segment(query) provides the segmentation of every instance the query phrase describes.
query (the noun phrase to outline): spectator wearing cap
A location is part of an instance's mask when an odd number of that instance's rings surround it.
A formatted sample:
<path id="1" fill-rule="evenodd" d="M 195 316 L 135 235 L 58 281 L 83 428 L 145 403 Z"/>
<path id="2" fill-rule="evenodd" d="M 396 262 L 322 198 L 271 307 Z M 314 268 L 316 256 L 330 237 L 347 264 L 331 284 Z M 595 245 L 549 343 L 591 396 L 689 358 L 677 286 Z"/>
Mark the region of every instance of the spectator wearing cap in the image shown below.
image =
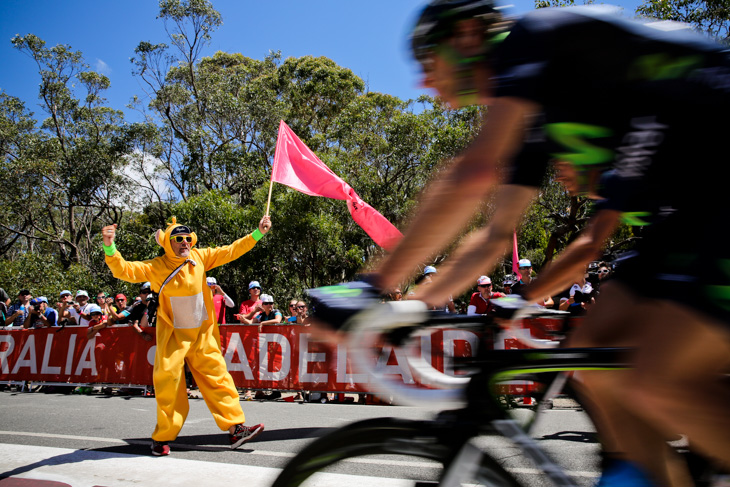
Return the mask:
<path id="1" fill-rule="evenodd" d="M 261 312 L 255 316 L 254 321 L 255 324 L 259 324 L 259 331 L 261 331 L 263 325 L 268 325 L 281 323 L 283 316 L 279 310 L 274 308 L 274 300 L 272 296 L 267 294 L 261 294 Z"/>
<path id="2" fill-rule="evenodd" d="M 428 285 L 432 284 L 433 278 L 437 273 L 437 269 L 433 266 L 426 266 L 424 269 L 423 274 L 415 283 L 417 286 Z M 440 310 L 452 313 L 456 313 L 455 305 L 452 297 L 450 296 L 448 301 L 444 305 L 440 306 L 434 306 L 429 309 L 433 310 Z"/>
<path id="3" fill-rule="evenodd" d="M 472 294 L 467 310 L 467 315 L 481 315 L 490 313 L 493 309 L 492 300 L 506 296 L 502 292 L 492 292 L 493 285 L 492 280 L 487 276 L 480 276 L 477 282 L 478 291 Z"/>
<path id="4" fill-rule="evenodd" d="M 207 284 L 213 295 L 214 308 L 215 314 L 218 324 L 226 324 L 226 308 L 234 308 L 236 303 L 226 294 L 217 282 L 216 277 L 207 277 L 206 280 Z"/>
<path id="5" fill-rule="evenodd" d="M 257 281 L 251 281 L 248 286 L 249 299 L 241 303 L 239 310 L 239 314 L 233 315 L 240 323 L 247 324 L 253 324 L 253 319 L 256 315 L 258 313 L 262 311 L 260 295 L 261 297 L 261 284 Z"/>
<path id="6" fill-rule="evenodd" d="M 78 290 L 75 297 L 76 301 L 69 310 L 69 320 L 74 324 L 81 326 L 88 326 L 90 318 L 87 309 L 90 304 L 88 292 L 85 290 Z"/>
<path id="7" fill-rule="evenodd" d="M 515 294 L 522 295 L 525 286 L 529 285 L 532 281 L 536 279 L 532 274 L 532 265 L 530 259 L 520 259 L 518 264 L 521 277 L 518 281 L 513 284 L 511 294 Z M 549 296 L 539 300 L 535 303 L 547 307 L 552 307 L 554 303 L 551 297 Z"/>
<path id="8" fill-rule="evenodd" d="M 76 323 L 71 321 L 70 309 L 73 307 L 74 301 L 73 296 L 70 290 L 62 290 L 59 295 L 59 300 L 56 304 L 56 308 L 58 313 L 59 324 L 63 326 Z"/>
<path id="9" fill-rule="evenodd" d="M 87 339 L 91 339 L 100 331 L 105 328 L 109 326 L 109 322 L 103 313 L 103 309 L 99 305 L 91 304 L 87 310 L 90 317 L 87 333 Z"/>
<path id="10" fill-rule="evenodd" d="M 503 293 L 507 295 L 512 294 L 512 288 L 514 284 L 515 280 L 511 277 L 506 277 L 503 281 Z"/>
<path id="11" fill-rule="evenodd" d="M 140 298 L 129 304 L 125 295 L 123 294 L 117 294 L 115 299 L 117 304 L 117 312 L 112 314 L 112 324 L 123 324 L 135 326 L 139 324 L 143 317 L 146 310 L 147 304 L 146 298 L 150 293 L 149 288 L 140 290 Z"/>
<path id="12" fill-rule="evenodd" d="M 4 324 L 6 326 L 11 326 L 19 328 L 23 327 L 25 321 L 29 313 L 29 305 L 32 295 L 29 290 L 25 289 L 18 292 L 18 299 L 8 307 L 7 314 Z"/>
<path id="13" fill-rule="evenodd" d="M 30 300 L 29 311 L 27 317 L 22 326 L 27 329 L 31 328 L 54 327 L 58 325 L 58 314 L 56 310 L 48 306 L 48 301 L 46 297 L 43 296 Z"/>

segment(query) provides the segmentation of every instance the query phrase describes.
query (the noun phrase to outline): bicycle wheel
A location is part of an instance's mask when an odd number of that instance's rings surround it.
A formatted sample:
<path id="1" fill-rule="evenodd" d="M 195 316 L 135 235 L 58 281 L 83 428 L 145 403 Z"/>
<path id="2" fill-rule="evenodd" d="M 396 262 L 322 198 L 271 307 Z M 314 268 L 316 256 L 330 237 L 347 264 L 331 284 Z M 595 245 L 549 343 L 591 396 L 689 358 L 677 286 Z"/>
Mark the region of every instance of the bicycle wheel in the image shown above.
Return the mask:
<path id="1" fill-rule="evenodd" d="M 439 485 L 444 463 L 448 464 L 462 445 L 462 441 L 454 439 L 453 428 L 436 422 L 407 420 L 392 418 L 381 418 L 361 421 L 348 425 L 318 439 L 306 447 L 289 462 L 271 487 L 296 487 L 306 484 L 310 477 L 343 461 L 355 462 L 363 459 L 355 458 L 370 455 L 398 455 L 413 461 L 415 457 L 433 461 L 420 463 L 400 462 L 409 466 L 408 478 L 396 484 L 420 487 Z M 519 487 L 518 482 L 493 459 L 486 454 L 481 456 L 478 467 L 474 469 L 472 478 L 460 485 L 480 485 L 494 487 Z M 378 475 L 377 466 L 380 460 L 383 465 L 398 461 L 376 459 L 364 468 L 364 475 Z M 373 485 L 384 485 L 385 477 L 373 476 Z M 316 484 L 321 481 L 312 479 L 312 483 Z"/>

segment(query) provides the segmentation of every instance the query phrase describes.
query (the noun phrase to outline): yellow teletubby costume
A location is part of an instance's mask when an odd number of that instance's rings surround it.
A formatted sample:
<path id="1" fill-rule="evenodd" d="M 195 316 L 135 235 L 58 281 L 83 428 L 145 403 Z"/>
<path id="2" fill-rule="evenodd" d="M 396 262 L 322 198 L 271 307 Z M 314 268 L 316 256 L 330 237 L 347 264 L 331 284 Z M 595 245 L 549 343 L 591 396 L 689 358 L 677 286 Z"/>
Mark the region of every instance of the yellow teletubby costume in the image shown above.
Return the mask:
<path id="1" fill-rule="evenodd" d="M 209 409 L 222 431 L 245 421 L 238 394 L 221 352 L 219 330 L 215 319 L 212 293 L 206 283 L 206 271 L 232 261 L 249 251 L 263 235 L 257 230 L 227 246 L 200 249 L 194 248 L 198 237 L 183 225 L 178 225 L 174 216 L 164 233 L 159 229 L 156 234 L 157 242 L 165 249 L 165 255 L 143 262 L 127 262 L 115 248 L 105 247 L 107 264 L 116 278 L 135 283 L 150 281 L 152 290 L 159 293 L 156 330 L 157 343 L 153 379 L 157 404 L 157 424 L 151 439 L 161 442 L 175 441 L 189 411 L 189 407 L 183 371 L 186 361 Z M 177 226 L 192 237 L 191 249 L 188 258 L 175 256 L 170 243 L 171 234 Z"/>

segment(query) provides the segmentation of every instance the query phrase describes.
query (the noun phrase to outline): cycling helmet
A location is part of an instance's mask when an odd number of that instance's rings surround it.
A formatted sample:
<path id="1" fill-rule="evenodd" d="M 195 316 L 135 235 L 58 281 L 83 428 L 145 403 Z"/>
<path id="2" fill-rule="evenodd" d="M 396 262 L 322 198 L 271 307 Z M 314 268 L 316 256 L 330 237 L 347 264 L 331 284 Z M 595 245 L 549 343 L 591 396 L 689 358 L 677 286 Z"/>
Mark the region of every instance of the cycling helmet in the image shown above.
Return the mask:
<path id="1" fill-rule="evenodd" d="M 411 46 L 414 57 L 422 63 L 425 59 L 428 52 L 453 35 L 457 22 L 473 18 L 484 18 L 486 27 L 494 23 L 495 20 L 501 18 L 491 0 L 432 0 L 423 10 L 411 34 Z M 488 41 L 484 50 L 488 51 Z M 491 36 L 485 36 L 486 42 Z"/>

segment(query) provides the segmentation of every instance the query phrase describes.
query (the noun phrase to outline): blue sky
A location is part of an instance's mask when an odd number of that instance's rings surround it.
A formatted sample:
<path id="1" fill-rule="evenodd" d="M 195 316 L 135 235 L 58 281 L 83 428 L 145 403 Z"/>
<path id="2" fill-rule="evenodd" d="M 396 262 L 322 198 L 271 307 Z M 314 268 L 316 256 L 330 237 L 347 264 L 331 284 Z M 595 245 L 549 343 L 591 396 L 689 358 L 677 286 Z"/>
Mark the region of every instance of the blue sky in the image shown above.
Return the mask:
<path id="1" fill-rule="evenodd" d="M 217 51 L 240 52 L 249 57 L 261 59 L 271 50 L 281 50 L 283 57 L 310 55 L 329 57 L 365 80 L 370 90 L 387 93 L 405 99 L 416 97 L 425 92 L 418 85 L 418 69 L 405 50 L 407 33 L 424 0 L 278 0 L 213 0 L 213 5 L 223 16 L 223 24 L 215 33 L 206 55 Z M 122 109 L 134 95 L 144 96 L 139 80 L 132 76 L 129 59 L 140 41 L 167 42 L 163 22 L 155 18 L 159 10 L 156 0 L 0 0 L 0 89 L 25 101 L 27 108 L 39 115 L 37 93 L 39 78 L 33 60 L 11 47 L 10 39 L 15 35 L 32 33 L 46 41 L 47 45 L 68 44 L 75 50 L 81 50 L 90 68 L 109 76 L 112 85 L 106 94 L 110 107 Z M 509 1 L 508 13 L 518 14 L 533 8 L 533 0 Z M 624 7 L 627 15 L 633 12 L 640 0 L 623 0 L 614 3 Z M 134 112 L 126 110 L 130 122 L 136 119 Z"/>

